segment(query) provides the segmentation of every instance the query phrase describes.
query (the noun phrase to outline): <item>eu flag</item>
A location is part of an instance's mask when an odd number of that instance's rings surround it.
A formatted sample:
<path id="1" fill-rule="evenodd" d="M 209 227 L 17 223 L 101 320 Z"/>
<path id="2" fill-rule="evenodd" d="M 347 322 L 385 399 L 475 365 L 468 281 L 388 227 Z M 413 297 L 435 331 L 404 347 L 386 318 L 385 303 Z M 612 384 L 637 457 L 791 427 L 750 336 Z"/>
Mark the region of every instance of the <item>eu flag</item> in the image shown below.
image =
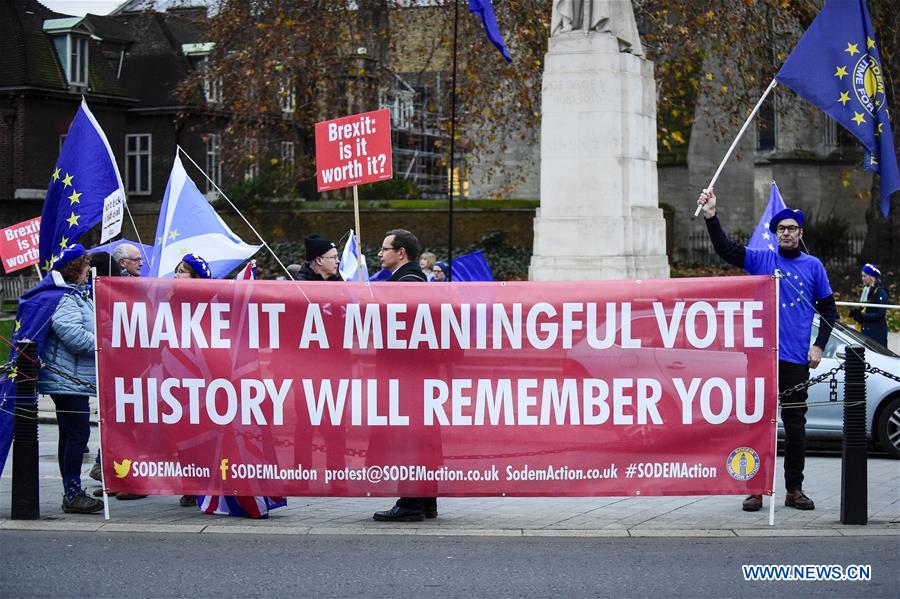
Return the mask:
<path id="1" fill-rule="evenodd" d="M 770 198 L 766 208 L 763 213 L 747 245 L 751 249 L 767 249 L 773 252 L 776 251 L 777 244 L 775 239 L 769 228 L 770 221 L 775 215 L 786 207 L 784 202 L 774 181 L 771 185 Z"/>
<path id="2" fill-rule="evenodd" d="M 45 272 L 49 271 L 60 252 L 75 243 L 79 237 L 102 220 L 105 205 L 114 201 L 124 201 L 125 192 L 113 154 L 105 135 L 85 102 L 82 101 L 63 144 L 49 182 L 42 213 L 39 248 L 40 268 Z"/>
<path id="3" fill-rule="evenodd" d="M 881 58 L 865 0 L 828 0 L 787 60 L 775 78 L 821 109 L 856 136 L 866 149 L 865 170 L 880 173 L 881 204 L 882 214 L 888 216 L 890 195 L 900 188 L 900 182 L 891 126 Z"/>
<path id="4" fill-rule="evenodd" d="M 469 0 L 469 9 L 470 13 L 478 15 L 481 17 L 485 30 L 486 36 L 501 53 L 508 64 L 512 62 L 510 55 L 500 32 L 499 28 L 493 8 L 491 0 Z"/>

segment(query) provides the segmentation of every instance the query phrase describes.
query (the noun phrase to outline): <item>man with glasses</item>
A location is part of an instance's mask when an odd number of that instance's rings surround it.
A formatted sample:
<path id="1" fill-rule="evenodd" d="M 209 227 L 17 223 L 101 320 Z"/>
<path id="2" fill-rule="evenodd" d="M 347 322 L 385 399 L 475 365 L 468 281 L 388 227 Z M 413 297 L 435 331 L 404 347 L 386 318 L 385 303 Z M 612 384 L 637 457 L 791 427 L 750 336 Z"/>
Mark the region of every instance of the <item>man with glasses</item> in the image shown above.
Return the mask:
<path id="1" fill-rule="evenodd" d="M 388 282 L 427 282 L 427 278 L 418 263 L 420 247 L 418 240 L 410 231 L 403 229 L 395 229 L 387 232 L 378 255 L 382 267 L 392 272 Z M 400 497 L 391 509 L 374 513 L 373 520 L 385 522 L 418 522 L 428 518 L 434 518 L 438 515 L 436 497 Z M 392 439 L 377 439 L 371 443 L 375 446 L 389 442 L 397 453 L 408 453 L 426 466 L 435 467 L 440 461 L 441 449 L 439 440 L 419 446 L 414 444 L 404 445 L 407 440 L 399 436 Z M 404 369 L 416 370 L 417 364 L 416 360 L 421 358 L 414 355 L 405 358 L 402 365 L 385 353 L 379 364 L 380 375 L 390 379 L 396 369 L 396 376 L 401 376 Z M 378 455 L 375 450 L 371 454 Z"/>
<path id="2" fill-rule="evenodd" d="M 708 232 L 716 253 L 725 261 L 754 275 L 781 275 L 779 291 L 779 393 L 808 380 L 810 368 L 818 366 L 837 316 L 837 309 L 825 268 L 820 260 L 800 250 L 805 217 L 802 211 L 786 208 L 775 215 L 769 223 L 769 230 L 777 236 L 778 251 L 751 249 L 732 242 L 726 236 L 716 215 L 716 196 L 710 188 L 701 193 L 697 202 L 702 208 Z M 782 407 L 781 414 L 785 432 L 784 461 L 786 496 L 784 505 L 802 510 L 814 510 L 815 504 L 802 490 L 805 456 L 806 388 L 782 398 L 782 403 L 801 404 L 797 407 Z M 745 499 L 742 506 L 744 511 L 759 511 L 762 507 L 762 495 L 751 495 Z M 810 347 L 809 342 L 814 313 L 821 315 L 818 336 Z"/>
<path id="3" fill-rule="evenodd" d="M 140 277 L 143 260 L 139 250 L 135 245 L 126 243 L 118 245 L 113 253 L 113 260 L 118 266 L 120 276 Z"/>
<path id="4" fill-rule="evenodd" d="M 336 245 L 333 241 L 327 240 L 317 235 L 308 236 L 304 241 L 307 261 L 294 276 L 294 280 L 309 281 L 342 281 L 339 272 L 340 257 Z"/>

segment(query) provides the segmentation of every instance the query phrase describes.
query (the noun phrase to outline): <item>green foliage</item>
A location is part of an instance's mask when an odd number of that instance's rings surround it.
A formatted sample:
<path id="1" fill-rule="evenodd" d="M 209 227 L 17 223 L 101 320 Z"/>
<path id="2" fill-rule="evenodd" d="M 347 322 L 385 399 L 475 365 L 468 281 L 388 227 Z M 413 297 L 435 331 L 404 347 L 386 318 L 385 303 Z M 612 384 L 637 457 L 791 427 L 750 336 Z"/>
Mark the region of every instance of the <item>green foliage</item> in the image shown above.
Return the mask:
<path id="1" fill-rule="evenodd" d="M 5 320 L 0 320 L 0 336 L 2 339 L 11 340 L 14 329 L 15 323 L 15 319 L 9 319 Z"/>
<path id="2" fill-rule="evenodd" d="M 391 199 L 400 198 L 404 199 L 411 198 L 416 198 L 420 195 L 417 187 L 412 181 L 402 178 L 396 177 L 390 180 L 382 181 L 361 186 L 358 191 L 360 199 L 370 200 Z"/>
<path id="3" fill-rule="evenodd" d="M 282 197 L 296 194 L 297 190 L 292 176 L 288 169 L 273 161 L 262 167 L 258 176 L 251 178 L 245 178 L 240 182 L 228 187 L 225 192 L 233 203 L 240 207 L 249 207 L 269 202 L 274 198 Z"/>

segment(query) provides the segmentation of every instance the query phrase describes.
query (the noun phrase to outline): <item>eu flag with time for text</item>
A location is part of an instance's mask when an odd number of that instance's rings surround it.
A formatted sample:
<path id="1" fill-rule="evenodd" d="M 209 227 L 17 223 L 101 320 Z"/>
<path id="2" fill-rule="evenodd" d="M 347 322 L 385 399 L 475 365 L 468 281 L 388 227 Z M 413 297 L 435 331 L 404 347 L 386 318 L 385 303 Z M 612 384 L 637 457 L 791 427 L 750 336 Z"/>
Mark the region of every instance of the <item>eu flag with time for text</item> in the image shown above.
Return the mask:
<path id="1" fill-rule="evenodd" d="M 112 196 L 124 196 L 124 188 L 112 152 L 105 135 L 85 102 L 82 102 L 72 122 L 50 177 L 42 213 L 39 247 L 40 268 L 45 272 L 50 270 L 55 259 L 62 250 L 74 244 L 83 234 L 102 220 L 105 201 Z"/>
<path id="2" fill-rule="evenodd" d="M 881 212 L 887 217 L 890 205 L 890 195 L 900 188 L 900 181 L 891 125 L 889 118 L 883 66 L 875 34 L 865 0 L 828 0 L 776 76 L 777 80 L 820 108 L 859 139 L 865 148 L 865 170 L 880 173 Z"/>

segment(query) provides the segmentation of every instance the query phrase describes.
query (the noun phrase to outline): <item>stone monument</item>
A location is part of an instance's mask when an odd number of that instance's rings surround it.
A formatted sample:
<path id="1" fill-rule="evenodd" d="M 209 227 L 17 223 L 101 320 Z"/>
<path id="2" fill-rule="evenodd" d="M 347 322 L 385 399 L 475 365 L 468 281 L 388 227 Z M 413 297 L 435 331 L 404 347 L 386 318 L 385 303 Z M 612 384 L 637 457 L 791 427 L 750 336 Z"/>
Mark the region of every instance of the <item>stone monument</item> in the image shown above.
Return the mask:
<path id="1" fill-rule="evenodd" d="M 669 274 L 665 243 L 665 221 L 658 205 L 656 133 L 656 98 L 652 64 L 644 56 L 629 0 L 554 0 L 549 45 L 543 77 L 542 101 L 540 205 L 534 223 L 534 248 L 529 271 L 530 280 L 580 280 L 666 278 Z"/>

